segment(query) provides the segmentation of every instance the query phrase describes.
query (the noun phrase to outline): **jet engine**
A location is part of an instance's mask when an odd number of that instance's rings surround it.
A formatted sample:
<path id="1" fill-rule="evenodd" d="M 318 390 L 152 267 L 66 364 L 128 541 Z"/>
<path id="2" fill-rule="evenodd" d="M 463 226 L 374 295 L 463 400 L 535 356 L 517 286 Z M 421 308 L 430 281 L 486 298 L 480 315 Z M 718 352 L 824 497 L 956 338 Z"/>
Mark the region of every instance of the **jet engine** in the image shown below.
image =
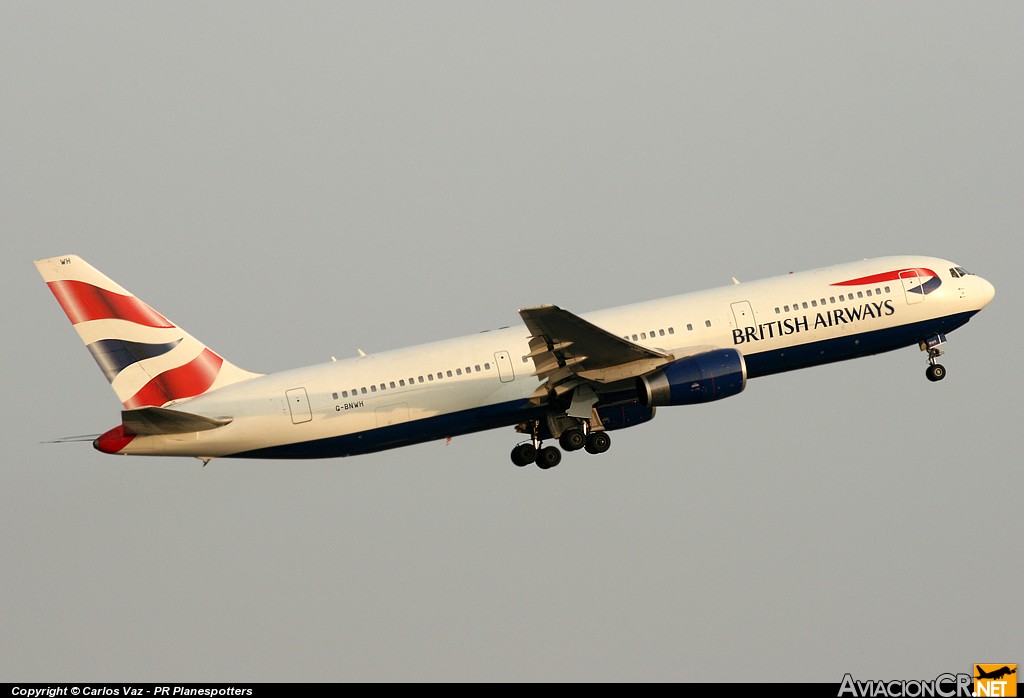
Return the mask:
<path id="1" fill-rule="evenodd" d="M 739 394 L 745 387 L 747 371 L 743 355 L 734 348 L 712 350 L 678 360 L 650 374 L 638 378 L 636 384 L 639 403 L 644 406 L 671 406 L 704 403 Z"/>

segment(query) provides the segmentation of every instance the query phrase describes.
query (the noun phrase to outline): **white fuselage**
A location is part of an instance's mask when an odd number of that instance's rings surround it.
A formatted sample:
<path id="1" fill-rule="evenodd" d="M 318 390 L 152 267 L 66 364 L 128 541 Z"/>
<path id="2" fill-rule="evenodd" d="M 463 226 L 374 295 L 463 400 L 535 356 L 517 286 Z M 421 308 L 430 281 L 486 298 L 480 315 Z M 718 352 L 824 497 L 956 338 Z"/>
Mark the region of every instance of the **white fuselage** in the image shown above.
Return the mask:
<path id="1" fill-rule="evenodd" d="M 225 387 L 169 406 L 216 419 L 231 419 L 231 423 L 219 428 L 183 434 L 133 437 L 119 452 L 131 454 L 268 457 L 311 457 L 351 455 L 517 423 L 546 409 L 535 397 L 540 383 L 530 354 L 529 331 L 518 326 L 267 375 Z M 993 298 L 993 286 L 979 276 L 959 274 L 957 264 L 932 257 L 886 257 L 695 292 L 580 315 L 588 322 L 640 346 L 673 355 L 695 346 L 735 348 L 744 355 L 750 378 L 915 345 L 960 326 Z M 932 270 L 939 281 L 930 280 L 924 272 L 885 279 L 894 270 Z"/>

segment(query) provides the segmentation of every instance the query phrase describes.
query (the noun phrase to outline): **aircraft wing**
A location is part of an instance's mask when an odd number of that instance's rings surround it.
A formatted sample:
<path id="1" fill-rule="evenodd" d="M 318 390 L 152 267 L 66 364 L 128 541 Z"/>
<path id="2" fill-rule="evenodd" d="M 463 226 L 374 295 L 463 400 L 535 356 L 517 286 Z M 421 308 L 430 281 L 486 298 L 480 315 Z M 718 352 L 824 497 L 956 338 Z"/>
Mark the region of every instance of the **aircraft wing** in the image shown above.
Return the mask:
<path id="1" fill-rule="evenodd" d="M 530 333 L 530 354 L 536 369 L 534 375 L 546 381 L 540 394 L 554 389 L 559 395 L 583 383 L 607 384 L 640 376 L 674 360 L 674 356 L 638 345 L 613 334 L 568 311 L 553 305 L 543 305 L 519 310 L 519 312 Z"/>
<path id="2" fill-rule="evenodd" d="M 209 430 L 223 426 L 230 423 L 232 419 L 215 419 L 195 414 L 157 407 L 145 407 L 136 409 L 122 411 L 122 422 L 125 433 L 137 435 L 152 435 L 185 433 Z"/>

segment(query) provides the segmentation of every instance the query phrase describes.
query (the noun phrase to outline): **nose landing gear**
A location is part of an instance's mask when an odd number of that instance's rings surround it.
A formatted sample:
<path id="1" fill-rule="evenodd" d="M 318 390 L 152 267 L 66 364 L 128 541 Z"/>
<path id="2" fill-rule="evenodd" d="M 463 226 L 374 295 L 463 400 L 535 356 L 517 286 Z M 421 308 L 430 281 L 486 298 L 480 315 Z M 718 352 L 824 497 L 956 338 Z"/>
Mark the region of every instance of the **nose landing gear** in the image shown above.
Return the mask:
<path id="1" fill-rule="evenodd" d="M 941 380 L 946 376 L 946 371 L 943 365 L 936 363 L 932 363 L 926 370 L 926 375 L 929 381 L 936 382 Z"/>
<path id="2" fill-rule="evenodd" d="M 945 367 L 937 362 L 938 357 L 942 356 L 945 353 L 937 347 L 945 343 L 946 339 L 944 334 L 939 334 L 921 342 L 919 346 L 922 351 L 927 351 L 929 365 L 926 371 L 926 376 L 929 381 L 936 382 L 942 380 L 946 375 L 946 371 Z"/>

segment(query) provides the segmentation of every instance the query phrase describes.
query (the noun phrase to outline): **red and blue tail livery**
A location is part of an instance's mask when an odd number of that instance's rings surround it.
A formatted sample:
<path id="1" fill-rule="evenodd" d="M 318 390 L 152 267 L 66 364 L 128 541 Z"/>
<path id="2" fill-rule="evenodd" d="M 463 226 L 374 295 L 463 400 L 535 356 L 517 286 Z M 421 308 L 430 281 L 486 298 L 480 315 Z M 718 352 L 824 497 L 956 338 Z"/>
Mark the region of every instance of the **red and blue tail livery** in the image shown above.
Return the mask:
<path id="1" fill-rule="evenodd" d="M 533 463 L 546 470 L 560 463 L 563 451 L 607 452 L 612 442 L 609 432 L 650 422 L 659 407 L 701 404 L 738 395 L 752 378 L 911 347 L 926 353 L 928 379 L 936 383 L 947 375 L 939 359 L 948 334 L 964 325 L 994 298 L 993 284 L 948 260 L 919 256 L 881 257 L 577 315 L 553 304 L 522 308 L 518 326 L 271 374 L 254 373 L 237 367 L 78 257 L 70 255 L 36 261 L 38 270 L 123 405 L 121 422 L 96 439 L 94 447 L 108 454 L 254 458 L 315 458 L 359 455 L 497 428 L 513 428 L 519 436 L 510 458 L 517 467 Z"/>
<path id="2" fill-rule="evenodd" d="M 129 292 L 74 255 L 36 261 L 37 267 L 55 297 L 125 408 L 158 407 L 166 406 L 257 375 L 238 369 Z"/>

